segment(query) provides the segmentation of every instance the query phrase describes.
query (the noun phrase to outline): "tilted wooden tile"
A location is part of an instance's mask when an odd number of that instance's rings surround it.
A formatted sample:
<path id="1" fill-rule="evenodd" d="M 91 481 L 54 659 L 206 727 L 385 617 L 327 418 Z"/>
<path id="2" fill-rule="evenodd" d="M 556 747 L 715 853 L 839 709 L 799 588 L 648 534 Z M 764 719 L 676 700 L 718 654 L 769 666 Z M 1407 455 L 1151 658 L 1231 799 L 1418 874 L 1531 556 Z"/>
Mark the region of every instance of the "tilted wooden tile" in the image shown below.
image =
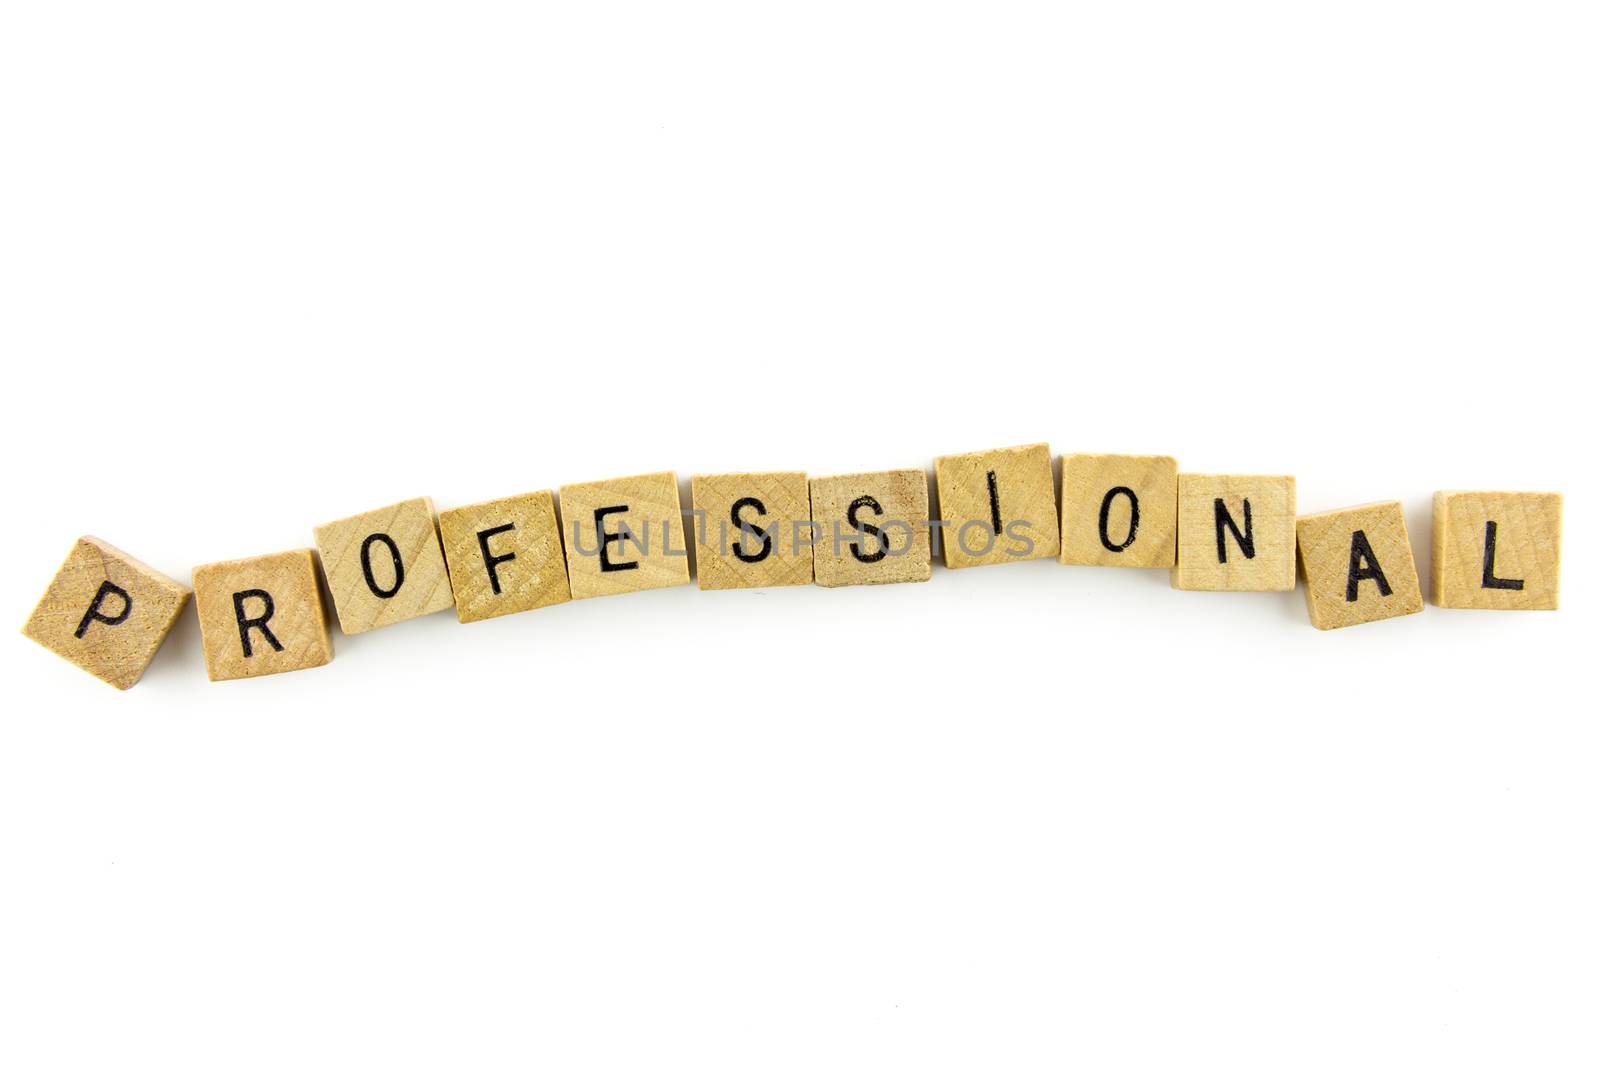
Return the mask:
<path id="1" fill-rule="evenodd" d="M 1295 482 L 1293 476 L 1178 474 L 1178 561 L 1172 573 L 1172 585 L 1178 589 L 1224 591 L 1288 591 L 1295 587 Z"/>
<path id="2" fill-rule="evenodd" d="M 332 648 L 317 580 L 315 554 L 309 548 L 195 567 L 192 575 L 204 654 L 210 679 L 214 681 L 262 676 L 322 666 L 331 661 Z"/>
<path id="3" fill-rule="evenodd" d="M 814 575 L 808 480 L 804 472 L 770 472 L 692 476 L 691 483 L 694 514 L 690 532 L 695 541 L 699 588 L 704 589 L 732 589 L 811 584 Z"/>
<path id="4" fill-rule="evenodd" d="M 188 588 L 100 540 L 85 535 L 76 542 L 24 626 L 22 633 L 94 676 L 122 690 L 130 689 L 140 678 L 180 614 L 190 595 Z"/>
<path id="5" fill-rule="evenodd" d="M 685 584 L 689 582 L 688 552 L 675 473 L 658 473 L 562 486 L 559 493 L 570 587 L 574 600 Z"/>
<path id="6" fill-rule="evenodd" d="M 459 622 L 466 623 L 564 603 L 571 599 L 559 523 L 551 491 L 540 491 L 440 511 L 439 525 Z"/>
<path id="7" fill-rule="evenodd" d="M 1059 552 L 1059 523 L 1049 445 L 1035 444 L 936 457 L 935 472 L 941 515 L 943 556 L 946 567 L 957 568 L 1051 557 Z"/>
<path id="8" fill-rule="evenodd" d="M 1516 610 L 1554 610 L 1558 608 L 1562 510 L 1563 499 L 1560 493 L 1468 491 L 1443 491 L 1435 494 L 1433 506 L 1431 597 L 1441 607 Z"/>
<path id="9" fill-rule="evenodd" d="M 1421 612 L 1424 604 L 1401 504 L 1393 501 L 1352 507 L 1298 517 L 1296 528 L 1308 610 L 1312 624 L 1320 630 L 1333 629 Z"/>
<path id="10" fill-rule="evenodd" d="M 1176 564 L 1178 479 L 1177 460 L 1171 456 L 1147 455 L 1071 454 L 1062 457 L 1061 562 L 1065 564 L 1131 567 L 1172 567 Z"/>
<path id="11" fill-rule="evenodd" d="M 321 562 L 342 631 L 346 634 L 357 634 L 448 608 L 454 603 L 429 497 L 419 497 L 316 527 L 314 534 Z"/>
<path id="12" fill-rule="evenodd" d="M 818 525 L 814 557 L 815 584 L 826 587 L 928 581 L 931 576 L 931 543 L 929 534 L 927 477 L 923 470 L 900 470 L 883 472 L 813 478 L 810 483 L 812 518 Z"/>

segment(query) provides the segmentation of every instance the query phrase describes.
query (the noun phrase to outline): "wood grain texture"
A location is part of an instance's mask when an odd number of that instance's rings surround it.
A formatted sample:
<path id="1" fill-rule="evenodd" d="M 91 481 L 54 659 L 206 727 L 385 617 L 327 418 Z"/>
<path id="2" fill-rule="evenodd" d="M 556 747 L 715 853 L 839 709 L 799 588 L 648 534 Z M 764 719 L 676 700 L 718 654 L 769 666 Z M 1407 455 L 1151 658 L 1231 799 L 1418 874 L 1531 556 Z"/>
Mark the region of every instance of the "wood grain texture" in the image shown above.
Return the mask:
<path id="1" fill-rule="evenodd" d="M 1285 591 L 1294 589 L 1296 574 L 1295 525 L 1295 482 L 1293 476 L 1178 474 L 1178 561 L 1172 573 L 1172 585 L 1178 589 L 1208 591 Z"/>
<path id="2" fill-rule="evenodd" d="M 449 608 L 454 601 L 429 497 L 419 497 L 316 527 L 313 534 L 341 630 L 349 636 Z"/>
<path id="3" fill-rule="evenodd" d="M 1328 511 L 1299 517 L 1296 523 L 1301 568 L 1310 620 L 1317 629 L 1329 630 L 1422 612 L 1424 600 L 1400 502 L 1390 501 Z"/>
<path id="4" fill-rule="evenodd" d="M 1049 446 L 1042 443 L 936 457 L 935 472 L 942 527 L 943 556 L 946 567 L 961 568 L 1057 556 L 1060 546 L 1059 520 Z"/>
<path id="5" fill-rule="evenodd" d="M 1435 494 L 1433 504 L 1431 598 L 1440 607 L 1509 610 L 1556 610 L 1559 606 L 1559 587 L 1563 499 L 1560 493 L 1475 491 L 1442 491 Z M 1492 564 L 1486 567 L 1486 556 L 1490 556 L 1490 523 L 1493 527 Z"/>
<path id="6" fill-rule="evenodd" d="M 1062 456 L 1061 560 L 1062 564 L 1154 568 L 1176 565 L 1177 533 L 1178 463 L 1172 456 L 1093 454 L 1078 453 Z"/>
<path id="7" fill-rule="evenodd" d="M 812 584 L 813 558 L 808 478 L 804 472 L 767 472 L 692 476 L 691 490 L 698 587 L 702 589 L 735 589 Z"/>
<path id="8" fill-rule="evenodd" d="M 564 603 L 571 599 L 559 522 L 551 491 L 538 491 L 445 510 L 439 513 L 439 528 L 459 622 L 467 623 Z"/>
<path id="9" fill-rule="evenodd" d="M 818 526 L 814 557 L 815 582 L 824 587 L 928 581 L 931 577 L 931 541 L 927 524 L 929 499 L 926 473 L 920 469 L 891 471 L 812 478 L 810 485 L 812 517 Z"/>
<path id="10" fill-rule="evenodd" d="M 332 660 L 332 647 L 317 579 L 315 554 L 310 548 L 203 565 L 193 569 L 194 592 L 207 671 L 212 681 L 257 677 L 323 666 Z"/>
<path id="11" fill-rule="evenodd" d="M 569 485 L 560 488 L 560 507 L 571 595 L 579 599 L 687 584 L 690 580 L 688 553 L 676 475 L 670 471 Z"/>
<path id="12" fill-rule="evenodd" d="M 84 536 L 77 540 L 22 629 L 24 634 L 92 675 L 123 691 L 137 683 L 174 624 L 190 596 L 188 588 L 98 538 Z"/>

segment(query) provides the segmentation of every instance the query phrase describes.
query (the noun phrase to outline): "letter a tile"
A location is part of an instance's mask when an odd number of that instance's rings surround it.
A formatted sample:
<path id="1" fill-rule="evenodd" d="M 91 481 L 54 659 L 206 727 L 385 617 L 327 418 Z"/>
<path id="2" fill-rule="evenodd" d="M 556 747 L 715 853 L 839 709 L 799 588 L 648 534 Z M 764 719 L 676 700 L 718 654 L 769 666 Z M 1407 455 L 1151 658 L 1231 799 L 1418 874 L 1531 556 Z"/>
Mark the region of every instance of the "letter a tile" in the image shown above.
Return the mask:
<path id="1" fill-rule="evenodd" d="M 1418 613 L 1423 609 L 1420 585 L 1400 502 L 1385 502 L 1302 516 L 1297 521 L 1297 534 L 1308 609 L 1313 626 L 1326 630 Z"/>

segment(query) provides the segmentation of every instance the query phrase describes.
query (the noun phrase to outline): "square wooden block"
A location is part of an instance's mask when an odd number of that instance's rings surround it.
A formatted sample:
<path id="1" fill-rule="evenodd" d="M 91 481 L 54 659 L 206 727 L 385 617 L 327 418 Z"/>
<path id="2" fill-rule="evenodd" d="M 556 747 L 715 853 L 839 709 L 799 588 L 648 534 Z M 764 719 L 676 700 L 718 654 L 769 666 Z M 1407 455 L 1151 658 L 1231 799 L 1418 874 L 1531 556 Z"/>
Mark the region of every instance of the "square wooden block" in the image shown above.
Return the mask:
<path id="1" fill-rule="evenodd" d="M 1296 527 L 1308 609 L 1312 624 L 1322 631 L 1422 612 L 1424 604 L 1401 504 L 1391 501 L 1328 511 L 1298 518 Z"/>
<path id="2" fill-rule="evenodd" d="M 1144 455 L 1068 454 L 1062 460 L 1061 562 L 1065 564 L 1154 568 L 1172 568 L 1177 562 L 1178 463 L 1172 456 Z"/>
<path id="3" fill-rule="evenodd" d="M 187 588 L 99 539 L 86 536 L 76 542 L 24 626 L 23 634 L 121 691 L 131 688 L 140 678 L 180 614 L 190 595 Z"/>
<path id="4" fill-rule="evenodd" d="M 1235 591 L 1285 591 L 1294 589 L 1296 569 L 1295 532 L 1295 482 L 1292 476 L 1244 475 L 1215 475 L 1180 473 L 1178 480 L 1178 538 L 1177 563 L 1172 573 L 1173 587 L 1186 590 Z"/>
<path id="5" fill-rule="evenodd" d="M 214 681 L 262 676 L 322 666 L 331 661 L 332 648 L 317 580 L 315 554 L 310 548 L 204 565 L 193 569 L 194 591 L 208 676 Z"/>
<path id="6" fill-rule="evenodd" d="M 814 566 L 816 584 L 823 587 L 929 581 L 931 574 L 931 542 L 929 533 L 927 477 L 923 470 L 893 471 L 814 478 L 810 483 L 812 521 L 817 524 Z"/>
<path id="7" fill-rule="evenodd" d="M 571 595 L 578 599 L 687 584 L 689 580 L 688 553 L 676 475 L 670 471 L 651 474 L 563 486 L 559 492 Z"/>
<path id="8" fill-rule="evenodd" d="M 439 526 L 459 622 L 467 623 L 563 603 L 571 600 L 561 536 L 553 495 L 547 490 L 448 509 L 439 513 Z"/>
<path id="9" fill-rule="evenodd" d="M 934 464 L 941 515 L 943 556 L 946 567 L 958 568 L 1050 557 L 1059 553 L 1059 523 L 1049 445 L 1036 444 L 937 457 Z"/>
<path id="10" fill-rule="evenodd" d="M 774 472 L 695 475 L 691 481 L 699 588 L 704 589 L 732 589 L 811 584 L 813 577 L 813 557 L 808 480 L 804 472 Z"/>
<path id="11" fill-rule="evenodd" d="M 1559 603 L 1559 580 L 1563 497 L 1557 493 L 1470 491 L 1442 491 L 1435 494 L 1433 508 L 1431 598 L 1440 607 L 1515 610 L 1557 610 Z"/>
<path id="12" fill-rule="evenodd" d="M 341 629 L 346 634 L 357 634 L 448 608 L 454 602 L 436 527 L 432 502 L 424 496 L 315 527 L 314 536 Z"/>

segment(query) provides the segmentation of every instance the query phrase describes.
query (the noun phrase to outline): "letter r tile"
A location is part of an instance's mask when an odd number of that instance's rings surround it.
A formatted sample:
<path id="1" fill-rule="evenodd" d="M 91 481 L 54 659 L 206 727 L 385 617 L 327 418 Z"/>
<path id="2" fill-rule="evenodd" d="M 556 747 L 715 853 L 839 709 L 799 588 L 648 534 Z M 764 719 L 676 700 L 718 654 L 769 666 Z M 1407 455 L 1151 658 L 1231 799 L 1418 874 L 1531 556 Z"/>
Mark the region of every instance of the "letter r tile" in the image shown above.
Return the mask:
<path id="1" fill-rule="evenodd" d="M 308 549 L 203 565 L 192 570 L 203 650 L 210 679 L 216 681 L 264 676 L 322 666 L 331 661 L 332 649 L 317 578 L 315 553 Z"/>

